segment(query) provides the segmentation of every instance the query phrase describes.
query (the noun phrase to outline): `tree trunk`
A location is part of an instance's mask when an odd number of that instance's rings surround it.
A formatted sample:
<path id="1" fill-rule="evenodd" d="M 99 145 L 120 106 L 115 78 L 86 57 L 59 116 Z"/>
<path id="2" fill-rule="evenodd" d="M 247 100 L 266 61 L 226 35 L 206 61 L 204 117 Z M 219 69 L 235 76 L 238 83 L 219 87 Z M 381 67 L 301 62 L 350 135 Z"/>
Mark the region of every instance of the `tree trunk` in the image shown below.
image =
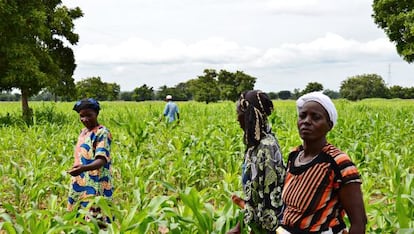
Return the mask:
<path id="1" fill-rule="evenodd" d="M 28 94 L 27 90 L 22 89 L 21 92 L 22 108 L 23 120 L 27 123 L 25 124 L 29 125 L 33 124 L 33 112 L 31 108 L 29 107 L 28 102 Z"/>

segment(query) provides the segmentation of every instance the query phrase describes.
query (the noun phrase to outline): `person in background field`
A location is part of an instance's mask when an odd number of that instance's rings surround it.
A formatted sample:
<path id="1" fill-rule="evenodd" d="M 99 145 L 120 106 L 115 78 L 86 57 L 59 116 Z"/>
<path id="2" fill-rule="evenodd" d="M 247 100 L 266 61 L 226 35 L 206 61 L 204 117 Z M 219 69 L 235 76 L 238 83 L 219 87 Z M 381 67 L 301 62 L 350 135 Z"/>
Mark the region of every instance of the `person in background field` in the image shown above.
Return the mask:
<path id="1" fill-rule="evenodd" d="M 177 105 L 172 101 L 172 97 L 171 95 L 167 95 L 165 99 L 166 103 L 167 102 L 164 109 L 163 116 L 167 116 L 168 120 L 169 124 L 177 119 L 177 123 L 179 123 L 179 110 Z"/>
<path id="2" fill-rule="evenodd" d="M 73 166 L 68 172 L 71 176 L 71 183 L 68 201 L 68 210 L 72 211 L 75 205 L 79 203 L 81 207 L 86 207 L 91 200 L 96 196 L 102 196 L 111 201 L 113 191 L 111 169 L 111 162 L 110 149 L 112 138 L 110 131 L 104 126 L 98 123 L 98 117 L 100 109 L 100 104 L 95 100 L 91 98 L 79 100 L 72 109 L 79 113 L 80 120 L 85 127 L 81 131 L 75 148 L 74 157 L 74 162 Z M 91 208 L 92 215 L 100 212 L 99 208 Z M 107 217 L 105 222 L 111 222 Z"/>
<path id="3" fill-rule="evenodd" d="M 319 92 L 313 92 L 304 95 L 297 100 L 298 119 L 297 124 L 299 135 L 304 142 L 289 154 L 287 173 L 282 196 L 285 206 L 282 223 L 278 233 L 348 233 L 343 218 L 346 213 L 349 218 L 350 224 L 349 233 L 354 234 L 365 233 L 365 227 L 367 222 L 361 189 L 361 179 L 356 167 L 348 155 L 326 141 L 326 135 L 335 125 L 337 121 L 337 111 L 329 97 Z"/>
<path id="4" fill-rule="evenodd" d="M 237 111 L 238 121 L 244 133 L 244 140 L 246 147 L 242 169 L 242 180 L 244 195 L 244 200 L 233 194 L 232 200 L 243 209 L 244 215 L 244 222 L 249 225 L 253 233 L 274 233 L 279 224 L 280 215 L 282 214 L 282 205 L 281 195 L 285 174 L 285 169 L 281 152 L 278 141 L 272 132 L 268 122 L 267 117 L 273 112 L 273 104 L 268 95 L 258 90 L 253 90 L 242 93 L 237 103 Z M 239 223 L 227 233 L 241 233 L 241 224 Z"/>

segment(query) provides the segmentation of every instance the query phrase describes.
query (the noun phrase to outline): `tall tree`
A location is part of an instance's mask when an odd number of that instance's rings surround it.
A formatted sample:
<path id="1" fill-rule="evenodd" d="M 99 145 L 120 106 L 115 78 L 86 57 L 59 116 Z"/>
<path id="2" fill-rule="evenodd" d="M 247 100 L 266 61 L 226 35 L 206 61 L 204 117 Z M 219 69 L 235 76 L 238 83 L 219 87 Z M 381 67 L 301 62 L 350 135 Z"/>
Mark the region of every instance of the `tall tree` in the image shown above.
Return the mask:
<path id="1" fill-rule="evenodd" d="M 283 90 L 278 93 L 278 97 L 283 100 L 286 100 L 291 98 L 292 97 L 292 93 L 288 90 Z"/>
<path id="2" fill-rule="evenodd" d="M 366 98 L 388 98 L 389 91 L 385 84 L 385 83 L 381 76 L 374 74 L 362 74 L 364 75 L 359 75 L 351 77 L 341 82 L 340 91 L 341 96 L 347 99 L 352 100 L 360 100 Z"/>
<path id="3" fill-rule="evenodd" d="M 100 77 L 91 77 L 82 80 L 76 83 L 76 87 L 77 93 L 78 98 L 94 98 L 101 101 L 106 100 L 113 100 L 118 99 L 118 98 L 120 91 L 120 87 L 118 84 L 114 83 L 107 83 L 102 81 Z"/>
<path id="4" fill-rule="evenodd" d="M 253 90 L 257 78 L 251 76 L 246 74 L 242 71 L 236 71 L 236 73 L 234 74 L 236 82 L 235 84 L 237 88 L 236 90 L 237 94 L 237 99 L 233 99 L 236 100 L 237 100 L 240 94 L 245 91 L 249 90 Z"/>
<path id="5" fill-rule="evenodd" d="M 120 85 L 116 83 L 104 83 L 106 84 L 106 88 L 107 92 L 106 100 L 112 101 L 117 100 L 119 100 L 120 96 Z"/>
<path id="6" fill-rule="evenodd" d="M 220 93 L 220 99 L 223 100 L 237 100 L 238 96 L 237 91 L 236 81 L 234 73 L 229 72 L 225 70 L 220 70 L 219 74 L 218 75 L 218 86 Z"/>
<path id="7" fill-rule="evenodd" d="M 414 0 L 374 0 L 372 5 L 373 9 L 373 17 L 375 22 L 379 27 L 383 29 L 389 38 L 392 42 L 396 43 L 396 48 L 399 55 L 403 57 L 403 59 L 410 63 L 414 61 Z"/>
<path id="8" fill-rule="evenodd" d="M 53 57 L 55 62 L 59 65 L 59 71 L 55 75 L 55 79 L 50 79 L 47 85 L 47 89 L 54 95 L 55 101 L 60 97 L 64 100 L 68 101 L 73 100 L 76 96 L 76 88 L 73 76 L 73 73 L 76 67 L 75 60 L 73 52 L 70 48 L 64 47 L 61 43 L 57 43 L 56 49 L 53 53 Z"/>
<path id="9" fill-rule="evenodd" d="M 309 83 L 308 83 L 304 90 L 300 93 L 303 95 L 311 92 L 318 91 L 322 91 L 323 89 L 323 85 L 317 82 L 311 82 Z"/>
<path id="10" fill-rule="evenodd" d="M 220 94 L 217 83 L 217 72 L 213 69 L 205 69 L 204 71 L 204 75 L 200 76 L 198 76 L 198 79 L 195 79 L 188 81 L 189 87 L 193 95 L 194 100 L 207 103 L 214 102 L 218 101 L 220 98 Z"/>
<path id="11" fill-rule="evenodd" d="M 155 97 L 153 87 L 149 87 L 145 84 L 140 87 L 134 89 L 132 97 L 134 99 L 132 100 L 139 101 L 151 100 Z"/>
<path id="12" fill-rule="evenodd" d="M 239 97 L 240 94 L 244 91 L 253 89 L 255 84 L 256 78 L 246 74 L 241 71 L 237 71 L 234 73 L 229 72 L 225 70 L 220 70 L 217 78 L 218 82 L 218 86 L 220 91 L 220 100 L 229 100 L 236 101 Z"/>
<path id="13" fill-rule="evenodd" d="M 28 98 L 33 95 L 37 94 L 42 88 L 48 87 L 54 80 L 62 78 L 62 70 L 66 73 L 64 76 L 72 76 L 74 68 L 74 62 L 70 59 L 66 60 L 63 56 L 68 55 L 69 48 L 65 46 L 62 40 L 66 40 L 69 44 L 73 45 L 78 42 L 78 35 L 73 32 L 74 28 L 73 20 L 77 19 L 83 15 L 80 8 L 69 9 L 62 5 L 60 0 L 43 1 L 39 0 L 28 0 L 24 1 L 16 0 L 10 0 L 6 1 L 0 1 L 0 90 L 20 89 L 22 97 L 22 109 L 24 117 L 30 117 L 31 113 L 28 103 Z"/>
<path id="14" fill-rule="evenodd" d="M 175 91 L 174 96 L 173 95 L 174 100 L 184 101 L 188 101 L 188 100 L 192 99 L 192 95 L 189 89 L 189 86 L 187 82 L 181 82 L 174 87 Z"/>

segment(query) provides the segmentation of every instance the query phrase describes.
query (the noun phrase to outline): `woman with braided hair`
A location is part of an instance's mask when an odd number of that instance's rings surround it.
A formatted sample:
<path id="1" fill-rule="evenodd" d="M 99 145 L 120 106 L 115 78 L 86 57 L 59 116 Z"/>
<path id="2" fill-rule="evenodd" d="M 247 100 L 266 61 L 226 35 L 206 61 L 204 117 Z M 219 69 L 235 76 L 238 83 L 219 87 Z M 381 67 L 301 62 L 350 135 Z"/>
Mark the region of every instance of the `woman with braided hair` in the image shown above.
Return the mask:
<path id="1" fill-rule="evenodd" d="M 251 227 L 253 233 L 275 233 L 276 228 L 278 227 L 283 205 L 281 198 L 281 194 L 285 176 L 285 168 L 282 156 L 278 142 L 269 125 L 267 118 L 273 111 L 273 105 L 272 101 L 267 94 L 258 90 L 251 90 L 241 94 L 237 104 L 237 109 L 238 121 L 244 133 L 244 142 L 246 147 L 242 169 L 242 180 L 244 195 L 244 200 L 234 195 L 232 198 L 234 202 L 243 208 L 244 216 L 244 222 Z M 239 223 L 227 233 L 241 233 L 241 225 Z"/>

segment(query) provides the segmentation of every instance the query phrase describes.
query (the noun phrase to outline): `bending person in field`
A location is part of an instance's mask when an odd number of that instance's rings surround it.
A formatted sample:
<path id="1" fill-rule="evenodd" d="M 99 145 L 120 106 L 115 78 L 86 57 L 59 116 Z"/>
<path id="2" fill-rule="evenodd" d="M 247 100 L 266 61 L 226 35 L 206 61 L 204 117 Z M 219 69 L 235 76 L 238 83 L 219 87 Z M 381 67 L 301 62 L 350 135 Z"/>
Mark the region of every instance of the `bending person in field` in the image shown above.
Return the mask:
<path id="1" fill-rule="evenodd" d="M 257 90 L 243 92 L 237 103 L 237 111 L 238 121 L 244 133 L 244 140 L 246 147 L 242 172 L 242 180 L 244 195 L 244 199 L 238 197 L 233 194 L 232 198 L 234 202 L 243 208 L 244 216 L 244 221 L 251 229 L 253 233 L 274 233 L 279 224 L 280 215 L 282 214 L 282 204 L 281 195 L 285 174 L 285 168 L 279 144 L 268 123 L 267 117 L 273 112 L 273 105 L 272 101 L 267 94 Z M 236 223 L 238 224 L 227 233 L 241 233 L 241 223 Z"/>
<path id="2" fill-rule="evenodd" d="M 282 196 L 285 207 L 282 224 L 278 231 L 282 233 L 348 233 L 343 219 L 345 212 L 349 218 L 350 224 L 349 233 L 356 234 L 365 233 L 365 226 L 367 222 L 361 189 L 361 179 L 356 167 L 348 155 L 326 141 L 326 135 L 335 125 L 337 121 L 337 111 L 329 97 L 319 92 L 314 92 L 302 96 L 296 101 L 298 114 L 297 127 L 301 138 L 304 142 L 289 154 L 288 161 L 287 173 Z"/>
<path id="3" fill-rule="evenodd" d="M 100 104 L 95 100 L 91 98 L 78 101 L 72 109 L 79 113 L 80 120 L 85 127 L 81 131 L 75 148 L 74 157 L 74 162 L 73 167 L 67 172 L 72 176 L 68 202 L 68 210 L 72 211 L 75 205 L 86 207 L 91 200 L 96 196 L 102 196 L 111 201 L 113 191 L 111 169 L 111 164 L 110 147 L 112 139 L 110 131 L 104 126 L 99 124 L 97 119 L 100 111 Z M 91 212 L 95 215 L 100 212 L 99 208 L 91 208 Z M 104 221 L 109 222 L 108 218 Z"/>
<path id="4" fill-rule="evenodd" d="M 177 104 L 173 102 L 172 97 L 171 95 L 167 95 L 165 99 L 166 103 L 167 102 L 164 109 L 163 116 L 167 116 L 168 120 L 168 123 L 170 123 L 176 120 L 177 118 L 177 123 L 179 123 L 180 119 L 179 121 L 180 116 L 179 115 L 179 110 Z"/>

